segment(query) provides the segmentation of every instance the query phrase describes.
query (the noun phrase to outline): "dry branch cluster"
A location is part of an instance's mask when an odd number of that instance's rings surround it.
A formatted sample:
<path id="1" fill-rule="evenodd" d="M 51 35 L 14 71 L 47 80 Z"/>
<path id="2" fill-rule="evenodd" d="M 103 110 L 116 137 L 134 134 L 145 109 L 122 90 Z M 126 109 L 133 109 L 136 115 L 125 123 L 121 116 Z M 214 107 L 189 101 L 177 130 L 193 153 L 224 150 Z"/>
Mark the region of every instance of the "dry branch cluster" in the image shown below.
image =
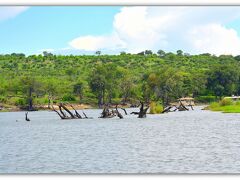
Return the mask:
<path id="1" fill-rule="evenodd" d="M 52 105 L 52 110 L 56 112 L 62 120 L 63 119 L 77 119 L 90 118 L 83 112 L 84 117 L 81 116 L 74 107 L 70 104 L 67 104 L 71 106 L 74 111 L 74 113 L 73 113 L 68 109 L 64 103 L 59 103 L 58 108 L 59 106 L 59 113 Z"/>

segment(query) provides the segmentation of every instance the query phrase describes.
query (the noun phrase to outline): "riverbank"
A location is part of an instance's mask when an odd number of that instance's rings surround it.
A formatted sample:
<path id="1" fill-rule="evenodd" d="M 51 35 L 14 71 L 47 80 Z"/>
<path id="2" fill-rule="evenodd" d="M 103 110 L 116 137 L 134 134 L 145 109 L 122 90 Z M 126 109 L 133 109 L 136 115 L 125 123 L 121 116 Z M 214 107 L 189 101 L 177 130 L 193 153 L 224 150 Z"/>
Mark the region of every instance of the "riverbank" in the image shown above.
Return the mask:
<path id="1" fill-rule="evenodd" d="M 212 103 L 208 106 L 203 109 L 207 110 L 216 111 L 220 111 L 224 113 L 240 113 L 240 102 L 238 101 L 234 102 L 230 100 L 226 99 L 225 99 L 221 100 L 222 101 Z"/>
<path id="2" fill-rule="evenodd" d="M 1 104 L 0 107 L 0 112 L 12 112 L 25 111 L 27 111 L 18 106 L 13 105 Z M 85 109 L 93 109 L 94 107 L 94 106 L 87 104 L 72 104 L 74 108 L 78 110 Z M 48 105 L 46 104 L 42 105 L 38 105 L 34 106 L 37 110 L 49 110 Z M 72 110 L 72 107 L 68 105 L 66 105 L 67 108 L 71 110 Z M 54 108 L 58 110 L 59 109 L 57 105 L 53 105 Z"/>

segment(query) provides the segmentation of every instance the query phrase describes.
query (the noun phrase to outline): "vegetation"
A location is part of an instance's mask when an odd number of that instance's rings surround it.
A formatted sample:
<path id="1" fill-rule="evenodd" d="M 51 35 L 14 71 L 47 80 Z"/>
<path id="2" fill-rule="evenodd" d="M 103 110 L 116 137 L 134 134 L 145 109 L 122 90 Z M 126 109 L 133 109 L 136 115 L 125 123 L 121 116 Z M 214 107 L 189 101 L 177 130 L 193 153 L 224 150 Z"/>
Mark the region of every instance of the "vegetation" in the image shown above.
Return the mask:
<path id="1" fill-rule="evenodd" d="M 222 99 L 222 100 L 218 102 L 214 102 L 209 105 L 206 109 L 214 111 L 221 111 L 225 113 L 240 113 L 240 101 L 237 101 L 235 102 L 230 99 Z"/>
<path id="2" fill-rule="evenodd" d="M 163 106 L 160 104 L 156 104 L 155 102 L 151 102 L 150 105 L 150 112 L 148 113 L 153 114 L 159 114 L 163 112 Z"/>
<path id="3" fill-rule="evenodd" d="M 175 53 L 167 53 L 162 50 L 157 51 L 157 55 L 150 50 L 146 50 L 137 54 L 130 54 L 122 51 L 119 55 L 103 55 L 100 50 L 94 55 L 68 56 L 56 55 L 46 52 L 41 55 L 34 55 L 26 56 L 22 54 L 13 53 L 13 54 L 0 55 L 0 104 L 5 105 L 12 105 L 30 109 L 34 109 L 34 105 L 50 104 L 51 101 L 56 102 L 65 101 L 73 103 L 83 103 L 101 107 L 104 104 L 113 103 L 124 103 L 137 104 L 141 101 L 156 102 L 160 102 L 164 107 L 181 96 L 192 96 L 204 103 L 219 100 L 224 96 L 238 95 L 240 91 L 240 58 L 226 55 L 216 56 L 208 54 L 192 55 L 185 53 L 180 50 Z"/>

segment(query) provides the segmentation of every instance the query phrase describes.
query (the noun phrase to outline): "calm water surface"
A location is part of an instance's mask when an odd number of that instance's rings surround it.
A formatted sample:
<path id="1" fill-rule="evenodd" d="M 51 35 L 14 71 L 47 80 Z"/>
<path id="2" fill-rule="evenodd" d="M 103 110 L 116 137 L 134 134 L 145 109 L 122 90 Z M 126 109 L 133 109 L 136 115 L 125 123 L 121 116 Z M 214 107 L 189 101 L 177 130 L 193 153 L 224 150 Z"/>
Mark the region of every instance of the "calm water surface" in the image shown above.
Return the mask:
<path id="1" fill-rule="evenodd" d="M 116 118 L 108 119 L 101 119 L 97 118 L 102 110 L 85 110 L 86 115 L 94 117 L 93 119 L 69 120 L 60 120 L 58 116 L 55 112 L 42 111 L 28 113 L 31 123 L 24 120 L 24 112 L 12 112 L 0 113 L 0 173 L 240 173 L 240 114 L 226 114 L 218 112 L 201 111 L 199 106 L 196 110 L 187 112 L 179 112 L 157 115 L 148 115 L 146 119 L 139 119 L 134 115 L 128 115 L 121 119 Z M 133 110 L 129 109 L 126 111 L 130 112 Z"/>

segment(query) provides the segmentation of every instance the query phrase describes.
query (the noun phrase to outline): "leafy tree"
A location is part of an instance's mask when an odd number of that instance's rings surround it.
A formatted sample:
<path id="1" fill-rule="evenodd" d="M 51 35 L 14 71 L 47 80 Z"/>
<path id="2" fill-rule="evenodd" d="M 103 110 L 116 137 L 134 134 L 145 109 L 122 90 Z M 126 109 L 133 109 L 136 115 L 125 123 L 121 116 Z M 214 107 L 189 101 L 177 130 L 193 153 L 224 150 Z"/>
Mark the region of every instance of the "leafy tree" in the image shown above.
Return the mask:
<path id="1" fill-rule="evenodd" d="M 83 94 L 84 86 L 83 82 L 79 81 L 81 82 L 77 82 L 79 83 L 74 84 L 73 89 L 73 93 L 78 96 L 80 101 L 79 102 L 81 103 L 83 99 Z"/>
<path id="2" fill-rule="evenodd" d="M 95 54 L 99 56 L 101 55 L 101 51 L 96 51 Z"/>
<path id="3" fill-rule="evenodd" d="M 145 50 L 144 54 L 147 55 L 152 55 L 154 53 L 150 50 Z"/>
<path id="4" fill-rule="evenodd" d="M 183 55 L 183 51 L 181 50 L 177 50 L 177 54 L 178 56 L 182 56 Z"/>
<path id="5" fill-rule="evenodd" d="M 158 50 L 157 53 L 160 57 L 164 57 L 166 53 L 162 50 Z"/>
<path id="6" fill-rule="evenodd" d="M 23 76 L 19 79 L 21 79 L 21 85 L 23 94 L 24 94 L 26 99 L 28 103 L 28 105 L 27 109 L 30 111 L 34 110 L 33 106 L 34 94 L 35 92 L 35 96 L 37 94 L 38 90 L 39 88 L 40 90 L 41 83 L 38 81 L 37 80 L 34 76 L 30 76 L 31 75 L 27 76 Z"/>
<path id="7" fill-rule="evenodd" d="M 227 95 L 229 96 L 233 94 L 237 93 L 237 87 L 239 80 L 239 68 L 235 67 L 235 68 L 230 65 L 219 65 L 217 66 L 216 66 L 209 72 L 207 82 L 207 88 L 212 91 L 215 95 L 221 98 L 222 96 Z"/>

